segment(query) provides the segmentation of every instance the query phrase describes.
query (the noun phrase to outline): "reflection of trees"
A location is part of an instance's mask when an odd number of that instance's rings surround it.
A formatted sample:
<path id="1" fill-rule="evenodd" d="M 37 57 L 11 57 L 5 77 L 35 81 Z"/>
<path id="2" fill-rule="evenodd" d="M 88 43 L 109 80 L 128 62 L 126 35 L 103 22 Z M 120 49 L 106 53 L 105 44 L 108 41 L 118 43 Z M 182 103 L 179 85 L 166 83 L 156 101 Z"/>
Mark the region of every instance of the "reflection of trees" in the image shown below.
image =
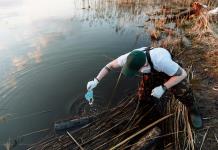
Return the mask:
<path id="1" fill-rule="evenodd" d="M 17 71 L 22 71 L 20 70 L 24 69 L 25 66 L 27 62 L 27 59 L 24 57 L 14 57 L 12 60 L 12 64 L 16 67 Z"/>
<path id="2" fill-rule="evenodd" d="M 30 63 L 33 62 L 39 64 L 37 63 L 41 63 L 42 59 L 42 49 L 48 46 L 49 42 L 51 42 L 55 37 L 56 39 L 57 35 L 53 33 L 49 34 L 42 35 L 37 38 L 30 44 L 33 45 L 34 45 L 27 53 L 21 56 L 14 56 L 11 60 L 11 61 L 13 68 L 11 68 L 11 69 L 4 80 L 0 81 L 1 84 L 0 89 L 0 97 L 2 98 L 0 101 L 1 102 L 0 111 L 1 113 L 2 108 L 6 108 L 6 107 L 10 100 L 6 100 L 5 98 L 12 92 L 14 91 L 17 86 L 17 79 L 21 77 L 23 74 L 31 69 Z"/>
<path id="3" fill-rule="evenodd" d="M 41 58 L 42 54 L 41 49 L 42 48 L 38 47 L 32 52 L 29 52 L 28 55 L 29 58 L 34 60 L 36 63 L 40 63 L 41 62 Z"/>
<path id="4" fill-rule="evenodd" d="M 120 0 L 112 0 L 108 1 L 102 0 L 93 0 L 88 2 L 87 0 L 83 0 L 81 4 L 81 2 L 74 3 L 78 9 L 85 8 L 87 9 L 80 11 L 82 13 L 78 16 L 81 17 L 81 21 L 88 22 L 90 26 L 93 26 L 105 23 L 110 24 L 115 26 L 115 31 L 118 32 L 123 32 L 126 28 L 127 27 L 132 25 L 133 26 L 143 25 L 145 18 L 146 20 L 147 13 L 150 13 L 157 9 L 157 6 L 151 5 L 147 5 L 149 2 L 154 4 L 154 1 L 143 1 L 143 3 L 139 0 L 134 1 L 134 3 L 131 1 L 127 1 L 127 0 L 122 3 Z M 89 4 L 90 8 L 88 6 Z"/>
<path id="5" fill-rule="evenodd" d="M 43 20 L 43 22 L 37 22 L 41 25 L 39 29 L 36 23 L 36 26 L 31 26 L 30 30 L 26 29 L 23 33 L 19 41 L 13 41 L 17 45 L 22 44 L 22 49 L 23 49 L 22 53 L 17 53 L 14 50 L 11 57 L 7 57 L 8 53 L 4 53 L 6 48 L 12 51 L 14 47 L 10 48 L 9 44 L 0 43 L 0 54 L 6 56 L 8 63 L 7 71 L 4 71 L 4 76 L 0 76 L 0 98 L 1 96 L 0 103 L 1 103 L 0 108 L 0 112 L 6 109 L 8 104 L 13 99 L 8 99 L 8 96 L 16 89 L 19 84 L 18 83 L 21 79 L 25 79 L 23 75 L 34 69 L 33 64 L 38 64 L 44 61 L 42 57 L 46 48 L 56 40 L 62 39 L 69 34 L 73 34 L 76 29 L 72 28 L 71 24 L 67 24 L 66 21 L 70 21 L 65 19 L 58 19 L 56 20 L 46 20 L 48 21 Z M 19 36 L 18 32 L 14 32 L 13 35 Z M 0 74 L 2 69 L 0 65 Z M 19 49 L 16 46 L 15 49 Z"/>
<path id="6" fill-rule="evenodd" d="M 144 33 L 144 28 L 138 28 L 140 27 L 144 27 L 144 22 L 149 18 L 147 14 L 155 13 L 160 7 L 162 2 L 164 1 L 158 0 L 94 0 L 90 1 L 86 0 L 78 1 L 74 0 L 74 2 L 75 8 L 80 9 L 78 12 L 77 16 L 79 19 L 81 21 L 90 25 L 88 26 L 94 26 L 107 24 L 111 25 L 114 29 L 114 31 L 120 34 L 124 34 L 129 31 L 132 30 L 136 31 L 136 38 L 134 44 L 134 46 L 138 44 L 139 42 L 146 41 L 146 43 L 150 41 L 149 36 L 149 35 Z"/>
<path id="7" fill-rule="evenodd" d="M 146 18 L 147 14 L 152 14 L 160 9 L 160 6 L 170 6 L 175 7 L 176 3 L 178 6 L 178 2 L 181 6 L 189 7 L 190 3 L 191 5 L 192 0 L 186 0 L 182 1 L 178 0 L 78 0 L 74 0 L 74 4 L 76 8 L 80 9 L 83 8 L 84 10 L 79 12 L 81 12 L 80 17 L 82 18 L 81 21 L 88 22 L 90 26 L 93 26 L 105 23 L 111 24 L 116 26 L 115 29 L 116 32 L 119 32 L 126 28 L 129 24 L 137 26 L 138 25 L 143 25 L 144 21 Z M 211 3 L 215 3 L 211 0 L 202 0 L 202 2 L 206 4 Z"/>

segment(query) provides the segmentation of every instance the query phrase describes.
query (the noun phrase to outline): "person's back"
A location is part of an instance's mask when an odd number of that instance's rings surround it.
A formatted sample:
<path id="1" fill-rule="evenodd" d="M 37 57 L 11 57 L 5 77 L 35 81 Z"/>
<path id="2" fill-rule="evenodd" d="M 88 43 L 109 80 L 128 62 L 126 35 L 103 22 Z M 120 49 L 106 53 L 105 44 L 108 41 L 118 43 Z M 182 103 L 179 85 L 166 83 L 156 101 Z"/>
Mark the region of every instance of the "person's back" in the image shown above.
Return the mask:
<path id="1" fill-rule="evenodd" d="M 153 67 L 156 71 L 163 72 L 170 76 L 171 76 L 175 74 L 179 67 L 179 65 L 172 60 L 171 55 L 168 50 L 167 50 L 163 48 L 150 48 L 149 51 L 152 63 L 153 63 Z M 131 52 L 124 54 L 117 58 L 118 63 L 120 67 L 123 67 L 125 65 L 127 58 Z M 152 70 L 149 70 L 150 64 L 148 63 L 141 68 L 139 72 L 146 73 L 148 73 Z M 132 50 L 134 51 L 141 51 L 145 53 L 146 53 L 146 51 L 147 47 L 144 47 L 136 49 Z M 143 70 L 147 70 L 148 71 L 143 71 Z"/>

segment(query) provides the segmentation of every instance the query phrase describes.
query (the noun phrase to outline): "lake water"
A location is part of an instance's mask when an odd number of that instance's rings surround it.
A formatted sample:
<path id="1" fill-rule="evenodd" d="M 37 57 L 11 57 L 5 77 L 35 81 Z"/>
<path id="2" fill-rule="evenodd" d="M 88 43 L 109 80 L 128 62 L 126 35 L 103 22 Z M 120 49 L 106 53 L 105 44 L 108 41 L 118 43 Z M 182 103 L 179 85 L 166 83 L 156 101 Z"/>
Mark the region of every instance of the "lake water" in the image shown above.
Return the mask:
<path id="1" fill-rule="evenodd" d="M 15 149 L 23 149 L 30 144 L 37 141 L 48 133 L 46 132 L 35 133 L 28 135 L 28 133 L 38 131 L 43 129 L 52 128 L 54 121 L 76 113 L 72 108 L 78 107 L 73 105 L 76 98 L 82 98 L 86 91 L 86 85 L 88 81 L 93 79 L 104 65 L 106 65 L 110 60 L 130 51 L 135 48 L 150 45 L 149 35 L 139 26 L 143 26 L 147 11 L 155 10 L 155 7 L 142 7 L 139 5 L 120 5 L 112 1 L 108 2 L 96 0 L 77 0 L 1 0 L 0 3 L 0 103 L 0 149 L 4 149 L 4 144 L 20 137 L 24 137 Z M 115 71 L 106 77 L 93 92 L 98 97 L 95 102 L 100 105 L 98 107 L 104 109 L 107 104 L 120 73 Z M 128 84 L 136 81 L 137 79 L 126 80 L 122 78 L 112 101 L 114 105 L 130 90 L 135 89 L 137 84 Z"/>

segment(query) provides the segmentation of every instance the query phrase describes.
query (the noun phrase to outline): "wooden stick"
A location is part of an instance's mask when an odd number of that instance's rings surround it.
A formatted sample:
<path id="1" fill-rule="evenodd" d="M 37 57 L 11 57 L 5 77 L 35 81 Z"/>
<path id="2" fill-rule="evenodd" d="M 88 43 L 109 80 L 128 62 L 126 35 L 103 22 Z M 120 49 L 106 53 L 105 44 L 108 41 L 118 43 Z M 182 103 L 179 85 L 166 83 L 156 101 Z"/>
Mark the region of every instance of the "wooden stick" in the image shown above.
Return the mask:
<path id="1" fill-rule="evenodd" d="M 141 133 L 142 133 L 153 126 L 168 118 L 172 116 L 174 114 L 170 114 L 158 120 L 147 126 L 141 130 L 132 135 L 121 142 L 114 146 L 115 147 L 110 148 L 110 150 L 114 150 L 125 143 L 133 138 Z"/>
<path id="2" fill-rule="evenodd" d="M 144 142 L 149 140 L 153 140 L 158 138 L 163 138 L 163 137 L 166 137 L 171 135 L 174 135 L 178 133 L 183 133 L 186 132 L 186 131 L 183 130 L 177 131 L 176 132 L 171 132 L 171 133 L 163 134 L 163 135 L 155 136 L 156 137 L 148 138 L 148 139 L 146 139 Z M 126 150 L 128 148 L 137 144 L 137 143 L 135 143 L 131 145 L 129 145 L 125 147 Z M 202 131 L 202 130 L 208 129 L 208 127 L 200 129 L 198 131 Z M 215 136 L 215 135 L 214 135 Z M 216 138 L 216 137 L 215 137 Z M 217 141 L 218 142 L 218 141 Z"/>
<path id="3" fill-rule="evenodd" d="M 214 135 L 215 139 L 218 144 L 218 140 L 215 134 Z"/>
<path id="4" fill-rule="evenodd" d="M 207 130 L 205 133 L 201 144 L 200 149 L 201 150 L 205 140 L 209 129 L 209 126 Z"/>
<path id="5" fill-rule="evenodd" d="M 114 96 L 118 86 L 120 80 L 122 75 L 122 72 L 120 72 L 120 73 L 115 86 L 113 89 L 112 94 L 109 100 L 108 106 L 107 107 L 108 110 L 111 104 L 111 102 Z"/>
<path id="6" fill-rule="evenodd" d="M 128 129 L 124 131 L 118 135 L 114 137 L 105 143 L 102 144 L 94 149 L 95 150 L 96 150 L 106 145 L 107 144 L 111 143 L 112 141 L 119 138 L 125 134 L 131 131 L 136 129 L 138 127 L 133 127 L 132 129 Z"/>
<path id="7" fill-rule="evenodd" d="M 38 133 L 43 132 L 49 131 L 49 128 L 45 128 L 47 129 L 43 129 L 36 131 L 35 131 L 21 135 L 22 136 L 18 136 L 21 138 L 34 134 Z"/>
<path id="8" fill-rule="evenodd" d="M 106 133 L 118 126 L 122 124 L 125 120 L 124 120 L 119 123 L 110 128 L 99 134 L 94 137 L 88 141 L 82 144 L 83 145 L 85 145 L 96 139 Z"/>
<path id="9" fill-rule="evenodd" d="M 81 150 L 84 150 L 82 147 L 73 137 L 68 131 L 66 131 L 68 135 L 77 145 Z"/>

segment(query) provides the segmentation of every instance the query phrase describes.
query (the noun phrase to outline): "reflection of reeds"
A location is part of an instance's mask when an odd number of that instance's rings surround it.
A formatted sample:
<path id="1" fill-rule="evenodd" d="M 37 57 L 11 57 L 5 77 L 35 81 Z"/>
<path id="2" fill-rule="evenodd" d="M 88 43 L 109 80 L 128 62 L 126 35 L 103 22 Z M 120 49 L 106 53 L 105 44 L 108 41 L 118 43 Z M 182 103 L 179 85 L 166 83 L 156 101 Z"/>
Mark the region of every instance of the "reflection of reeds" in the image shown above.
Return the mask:
<path id="1" fill-rule="evenodd" d="M 11 150 L 12 145 L 11 142 L 10 137 L 8 140 L 4 145 L 5 149 L 7 150 Z"/>
<path id="2" fill-rule="evenodd" d="M 143 26 L 144 24 L 144 20 L 145 16 L 156 9 L 154 8 L 158 8 L 159 4 L 157 1 L 156 5 L 152 5 L 144 7 L 145 6 L 140 3 L 142 2 L 146 2 L 147 5 L 148 1 L 142 1 L 138 0 L 139 1 L 132 1 L 134 0 L 128 1 L 129 0 L 125 1 L 114 0 L 110 1 L 98 0 L 92 0 L 94 1 L 90 1 L 91 8 L 84 12 L 83 11 L 80 17 L 81 17 L 81 21 L 88 22 L 90 26 L 93 26 L 105 23 L 112 24 L 116 23 L 115 24 L 115 31 L 119 33 L 125 32 L 124 31 L 128 28 L 129 24 L 131 24 L 135 26 Z M 81 8 L 83 4 L 77 2 L 75 5 L 77 4 L 77 6 L 75 7 Z M 155 4 L 155 2 L 151 1 L 152 3 Z M 88 3 L 85 0 L 84 3 Z"/>
<path id="3" fill-rule="evenodd" d="M 130 4 L 131 5 L 137 3 L 135 2 L 140 2 L 140 0 L 137 1 L 133 0 L 117 0 L 118 2 L 118 4 L 123 5 Z"/>

